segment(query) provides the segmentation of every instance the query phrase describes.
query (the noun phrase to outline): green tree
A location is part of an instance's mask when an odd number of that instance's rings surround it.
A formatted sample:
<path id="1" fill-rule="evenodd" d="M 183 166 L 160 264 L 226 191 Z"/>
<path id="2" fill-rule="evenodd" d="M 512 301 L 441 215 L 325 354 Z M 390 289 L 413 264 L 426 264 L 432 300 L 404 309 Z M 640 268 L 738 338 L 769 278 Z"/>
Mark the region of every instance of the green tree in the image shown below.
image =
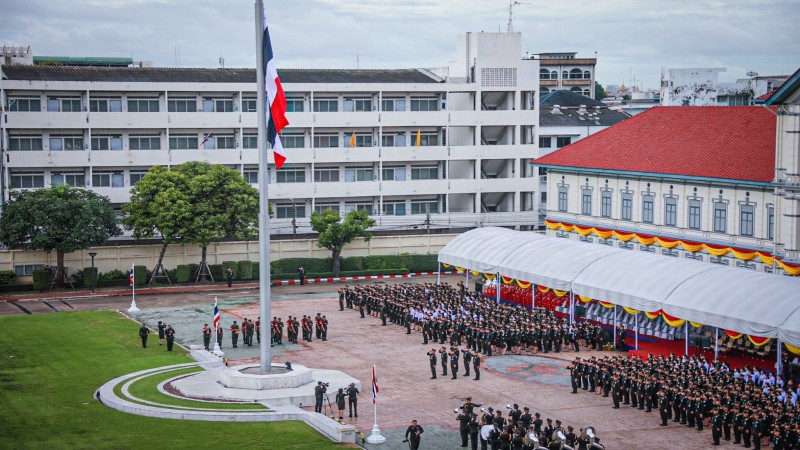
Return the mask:
<path id="1" fill-rule="evenodd" d="M 103 244 L 111 237 L 117 236 L 121 233 L 108 198 L 84 189 L 72 188 L 64 184 L 50 188 L 11 192 L 11 199 L 5 203 L 0 221 L 0 243 L 8 246 L 35 250 L 56 251 L 57 258 L 56 282 L 58 287 L 62 287 L 65 279 L 64 262 L 64 254 Z"/>
<path id="2" fill-rule="evenodd" d="M 603 100 L 607 95 L 605 89 L 601 84 L 596 81 L 595 84 L 595 99 L 599 101 Z"/>
<path id="3" fill-rule="evenodd" d="M 332 251 L 332 271 L 334 277 L 339 277 L 341 252 L 344 246 L 358 237 L 364 237 L 367 242 L 373 236 L 367 229 L 376 225 L 376 221 L 370 218 L 366 210 L 351 210 L 342 218 L 337 210 L 327 209 L 320 213 L 316 212 L 312 213 L 310 220 L 312 229 L 319 233 L 317 246 Z"/>
<path id="4" fill-rule="evenodd" d="M 213 165 L 202 162 L 188 162 L 171 168 L 155 167 L 132 189 L 131 202 L 122 208 L 130 215 L 125 220 L 126 226 L 133 230 L 136 237 L 152 237 L 160 235 L 164 239 L 159 264 L 169 243 L 176 242 L 201 245 L 202 251 L 201 260 L 197 275 L 203 274 L 202 279 L 208 273 L 207 248 L 213 241 L 226 238 L 244 240 L 251 239 L 257 234 L 258 208 L 258 193 L 237 171 L 218 164 Z"/>
<path id="5" fill-rule="evenodd" d="M 172 170 L 163 166 L 154 166 L 149 171 L 131 190 L 130 202 L 123 205 L 122 210 L 125 216 L 122 220 L 123 225 L 132 232 L 133 236 L 138 239 L 145 239 L 158 237 L 162 238 L 162 247 L 158 261 L 153 271 L 151 281 L 157 277 L 166 276 L 163 266 L 163 260 L 168 244 L 180 242 L 183 229 L 192 217 L 192 203 L 188 193 L 189 178 L 178 169 Z"/>

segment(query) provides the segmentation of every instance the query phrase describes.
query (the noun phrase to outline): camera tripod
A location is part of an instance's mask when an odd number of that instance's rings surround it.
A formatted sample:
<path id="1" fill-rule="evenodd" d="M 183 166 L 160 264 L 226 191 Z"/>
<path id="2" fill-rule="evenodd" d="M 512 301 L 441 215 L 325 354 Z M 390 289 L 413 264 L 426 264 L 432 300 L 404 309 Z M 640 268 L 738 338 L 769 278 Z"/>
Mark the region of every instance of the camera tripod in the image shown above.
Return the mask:
<path id="1" fill-rule="evenodd" d="M 326 391 L 323 398 L 323 405 L 322 407 L 323 413 L 326 409 L 325 407 L 327 403 L 327 411 L 328 409 L 329 414 L 328 416 L 333 419 L 335 417 L 334 415 L 333 408 L 330 402 L 328 393 Z"/>

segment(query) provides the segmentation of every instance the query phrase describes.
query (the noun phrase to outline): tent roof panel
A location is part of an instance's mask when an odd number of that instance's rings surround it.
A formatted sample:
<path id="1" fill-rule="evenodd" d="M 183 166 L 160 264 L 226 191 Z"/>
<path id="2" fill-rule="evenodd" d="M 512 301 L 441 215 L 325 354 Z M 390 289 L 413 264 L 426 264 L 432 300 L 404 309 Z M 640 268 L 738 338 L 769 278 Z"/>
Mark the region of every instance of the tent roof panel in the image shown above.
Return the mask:
<path id="1" fill-rule="evenodd" d="M 521 246 L 533 240 L 548 239 L 540 234 L 528 232 L 520 232 L 498 227 L 485 227 L 468 231 L 455 238 L 440 251 L 438 257 L 439 262 L 445 263 L 485 273 L 496 273 L 502 261 Z"/>

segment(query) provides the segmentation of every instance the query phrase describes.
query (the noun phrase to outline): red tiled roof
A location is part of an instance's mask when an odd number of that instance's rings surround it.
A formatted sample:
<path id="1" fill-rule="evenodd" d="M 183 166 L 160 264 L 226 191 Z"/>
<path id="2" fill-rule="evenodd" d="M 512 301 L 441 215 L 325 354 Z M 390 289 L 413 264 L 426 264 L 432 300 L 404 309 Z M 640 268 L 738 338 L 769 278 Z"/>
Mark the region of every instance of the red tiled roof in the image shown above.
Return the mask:
<path id="1" fill-rule="evenodd" d="M 758 106 L 712 106 L 708 107 L 688 106 L 684 107 L 655 107 L 543 157 L 534 160 L 532 164 L 701 177 L 767 182 L 771 182 L 774 176 L 776 140 L 776 115 L 772 110 Z"/>
<path id="2" fill-rule="evenodd" d="M 764 94 L 756 98 L 755 100 L 760 100 L 765 101 L 771 97 L 777 90 L 777 88 L 771 91 Z"/>

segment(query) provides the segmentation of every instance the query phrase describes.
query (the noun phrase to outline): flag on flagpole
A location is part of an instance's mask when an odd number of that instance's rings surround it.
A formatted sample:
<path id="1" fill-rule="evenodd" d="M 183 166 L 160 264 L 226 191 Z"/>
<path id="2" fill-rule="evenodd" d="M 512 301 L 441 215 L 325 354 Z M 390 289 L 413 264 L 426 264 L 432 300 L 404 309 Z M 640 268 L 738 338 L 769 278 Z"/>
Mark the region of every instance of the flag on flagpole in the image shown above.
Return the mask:
<path id="1" fill-rule="evenodd" d="M 129 275 L 129 285 L 132 287 L 134 287 L 134 264 L 132 263 L 131 269 Z"/>
<path id="2" fill-rule="evenodd" d="M 355 131 L 354 131 L 351 136 L 349 144 L 350 147 L 353 148 L 356 146 L 356 136 Z"/>
<path id="3" fill-rule="evenodd" d="M 377 403 L 376 402 L 377 396 L 378 396 L 379 388 L 377 384 L 376 371 L 375 365 L 373 365 L 372 378 L 372 388 L 373 404 Z"/>
<path id="4" fill-rule="evenodd" d="M 268 105 L 270 112 L 267 125 L 267 139 L 272 146 L 276 169 L 280 169 L 286 160 L 286 157 L 280 142 L 280 131 L 289 124 L 285 116 L 287 105 L 284 91 L 281 84 L 277 71 L 273 54 L 266 17 L 264 15 L 263 20 L 263 54 L 265 81 Z"/>
<path id="5" fill-rule="evenodd" d="M 420 147 L 421 143 L 421 131 L 419 128 L 418 131 L 416 138 L 416 147 Z"/>
<path id="6" fill-rule="evenodd" d="M 213 137 L 213 134 L 209 132 L 210 133 L 205 133 L 204 136 L 203 140 L 201 144 L 202 145 L 207 144 L 205 143 L 209 141 L 209 139 Z"/>
<path id="7" fill-rule="evenodd" d="M 215 297 L 214 307 L 213 320 L 213 326 L 215 331 L 218 331 L 219 327 L 220 319 L 220 315 L 217 302 L 217 298 Z"/>

